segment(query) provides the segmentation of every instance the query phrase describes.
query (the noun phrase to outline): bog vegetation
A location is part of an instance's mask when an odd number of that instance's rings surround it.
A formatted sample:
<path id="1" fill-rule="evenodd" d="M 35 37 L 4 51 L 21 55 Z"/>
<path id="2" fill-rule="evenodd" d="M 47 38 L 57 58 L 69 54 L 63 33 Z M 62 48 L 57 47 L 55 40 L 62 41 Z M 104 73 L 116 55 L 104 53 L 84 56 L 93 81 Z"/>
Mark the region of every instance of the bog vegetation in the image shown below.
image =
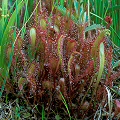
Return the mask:
<path id="1" fill-rule="evenodd" d="M 26 119 L 33 119 L 37 120 L 40 119 L 45 120 L 52 119 L 61 120 L 59 119 L 82 120 L 93 120 L 105 119 L 111 120 L 120 118 L 120 102 L 119 98 L 120 94 L 119 86 L 120 74 L 120 45 L 119 10 L 120 9 L 119 0 L 108 1 L 82 0 L 38 0 L 34 1 L 24 0 L 3 0 L 0 7 L 0 60 L 0 119 L 13 119 L 17 120 Z"/>

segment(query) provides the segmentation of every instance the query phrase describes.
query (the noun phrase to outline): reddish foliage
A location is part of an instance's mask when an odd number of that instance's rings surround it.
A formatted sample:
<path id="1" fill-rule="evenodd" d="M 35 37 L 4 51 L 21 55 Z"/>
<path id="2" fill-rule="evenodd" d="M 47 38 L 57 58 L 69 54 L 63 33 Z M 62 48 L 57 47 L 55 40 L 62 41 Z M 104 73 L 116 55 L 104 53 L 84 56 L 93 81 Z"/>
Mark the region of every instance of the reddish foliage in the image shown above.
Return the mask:
<path id="1" fill-rule="evenodd" d="M 115 109 L 115 115 L 118 115 L 120 112 L 120 101 L 119 100 L 115 100 L 115 106 L 116 104 Z"/>
<path id="2" fill-rule="evenodd" d="M 112 48 L 107 46 L 105 37 L 97 43 L 96 51 L 92 51 L 93 46 L 99 34 L 92 38 L 85 39 L 85 30 L 86 24 L 78 26 L 70 19 L 57 13 L 50 16 L 44 7 L 43 10 L 39 15 L 41 21 L 37 23 L 34 21 L 33 25 L 28 29 L 35 28 L 36 32 L 36 38 L 35 47 L 31 49 L 31 41 L 30 36 L 28 31 L 28 38 L 25 40 L 29 42 L 29 45 L 24 45 L 27 47 L 23 51 L 21 50 L 23 45 L 22 42 L 18 43 L 17 40 L 15 46 L 20 50 L 18 54 L 15 49 L 14 59 L 17 56 L 19 60 L 16 61 L 16 66 L 12 63 L 11 69 L 12 79 L 14 79 L 13 71 L 12 67 L 16 67 L 18 73 L 22 71 L 23 73 L 18 77 L 21 78 L 24 72 L 24 76 L 27 79 L 28 83 L 26 83 L 26 87 L 21 89 L 26 89 L 28 90 L 24 93 L 26 97 L 27 96 L 29 101 L 31 100 L 30 97 L 33 96 L 32 101 L 41 105 L 43 102 L 48 110 L 48 104 L 53 108 L 54 110 L 57 106 L 59 110 L 59 106 L 62 104 L 61 99 L 62 99 L 60 93 L 57 91 L 61 91 L 65 98 L 68 103 L 69 101 L 69 106 L 71 110 L 82 111 L 78 116 L 82 113 L 87 115 L 94 106 L 90 104 L 90 95 L 91 97 L 93 92 L 97 73 L 99 68 L 99 46 L 101 42 L 105 42 L 105 49 L 106 63 L 105 67 L 107 70 L 108 75 L 104 74 L 103 78 L 101 78 L 101 85 L 99 85 L 94 101 L 98 106 L 97 102 L 102 100 L 106 95 L 101 94 L 101 90 L 104 91 L 104 85 L 112 87 L 113 80 L 117 78 L 120 72 L 116 72 L 112 70 L 112 52 L 113 52 Z M 89 87 L 89 95 L 88 92 L 84 101 L 82 106 L 81 103 L 81 102 Z M 73 107 L 73 103 L 76 106 L 81 106 L 83 107 Z M 94 82 L 90 85 L 92 78 Z M 63 40 L 59 41 L 62 35 Z M 93 56 L 95 56 L 96 60 L 93 60 Z M 54 101 L 55 106 L 51 106 Z M 44 24 L 37 24 L 41 22 Z M 90 105 L 92 108 L 88 109 Z M 74 117 L 76 115 L 73 113 Z M 95 98 L 100 97 L 97 99 Z M 15 59 L 12 60 L 15 61 Z M 18 80 L 17 79 L 16 84 Z M 87 114 L 86 112 L 87 109 Z"/>

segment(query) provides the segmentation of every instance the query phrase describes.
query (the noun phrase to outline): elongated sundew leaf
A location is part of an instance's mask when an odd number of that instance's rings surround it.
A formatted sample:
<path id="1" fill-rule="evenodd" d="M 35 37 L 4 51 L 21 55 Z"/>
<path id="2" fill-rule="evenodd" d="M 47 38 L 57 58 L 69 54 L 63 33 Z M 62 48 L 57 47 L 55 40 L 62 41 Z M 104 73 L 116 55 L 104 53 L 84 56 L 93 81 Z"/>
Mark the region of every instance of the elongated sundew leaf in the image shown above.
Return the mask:
<path id="1" fill-rule="evenodd" d="M 97 80 L 95 86 L 95 88 L 93 93 L 95 96 L 96 90 L 97 88 L 101 79 L 103 71 L 104 71 L 105 60 L 104 47 L 103 41 L 100 45 L 99 57 L 100 59 L 100 65 L 98 73 Z"/>
<path id="2" fill-rule="evenodd" d="M 75 40 L 68 40 L 66 48 L 67 49 L 67 53 L 70 54 L 71 54 L 71 52 L 75 51 L 77 44 Z"/>
<path id="3" fill-rule="evenodd" d="M 58 40 L 58 44 L 57 48 L 58 54 L 60 60 L 60 64 L 62 64 L 63 58 L 63 44 L 65 36 L 61 35 L 59 39 Z"/>
<path id="4" fill-rule="evenodd" d="M 102 31 L 101 32 L 94 43 L 92 49 L 91 50 L 91 54 L 94 60 L 96 59 L 97 51 L 99 47 L 100 44 L 103 40 L 106 35 L 110 35 L 110 30 L 106 29 Z"/>
<path id="5" fill-rule="evenodd" d="M 105 59 L 104 48 L 104 44 L 102 42 L 100 45 L 100 50 L 99 54 L 100 60 L 100 65 L 98 74 L 97 81 L 100 81 L 102 74 L 102 73 L 104 69 Z"/>
<path id="6" fill-rule="evenodd" d="M 75 54 L 76 55 L 79 55 L 80 53 L 76 51 L 74 51 L 71 55 L 68 62 L 68 73 L 70 80 L 71 78 L 71 65 L 74 59 Z"/>
<path id="7" fill-rule="evenodd" d="M 20 91 L 23 90 L 23 87 L 26 82 L 26 79 L 21 77 L 18 81 L 18 86 Z"/>

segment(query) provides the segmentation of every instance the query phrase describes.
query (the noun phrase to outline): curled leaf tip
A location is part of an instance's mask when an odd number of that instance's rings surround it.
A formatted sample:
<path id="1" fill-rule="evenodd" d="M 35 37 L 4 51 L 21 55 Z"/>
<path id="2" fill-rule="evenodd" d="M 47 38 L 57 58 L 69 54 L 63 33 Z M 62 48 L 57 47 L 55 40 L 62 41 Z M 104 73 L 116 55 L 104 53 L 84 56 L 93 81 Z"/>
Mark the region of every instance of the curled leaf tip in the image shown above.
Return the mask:
<path id="1" fill-rule="evenodd" d="M 110 36 L 111 32 L 109 29 L 106 29 L 102 32 L 104 32 L 105 36 Z"/>

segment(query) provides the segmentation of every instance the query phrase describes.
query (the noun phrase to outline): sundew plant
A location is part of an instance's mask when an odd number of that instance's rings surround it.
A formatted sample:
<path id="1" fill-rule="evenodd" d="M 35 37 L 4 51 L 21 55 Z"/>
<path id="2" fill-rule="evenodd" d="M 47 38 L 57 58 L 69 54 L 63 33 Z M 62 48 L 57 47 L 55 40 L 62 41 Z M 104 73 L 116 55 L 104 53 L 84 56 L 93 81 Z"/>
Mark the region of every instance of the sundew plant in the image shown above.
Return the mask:
<path id="1" fill-rule="evenodd" d="M 1 4 L 0 13 L 0 23 L 1 27 L 0 32 L 0 84 L 0 103 L 1 107 L 0 110 L 2 118 L 9 119 L 36 119 L 34 120 L 43 119 L 57 119 L 55 120 L 66 119 L 74 120 L 83 119 L 119 119 L 120 104 L 119 97 L 120 62 L 119 34 L 115 26 L 114 19 L 120 18 L 118 16 L 113 19 L 111 9 L 119 9 L 112 5 L 118 4 L 116 0 L 114 4 L 110 1 L 101 1 L 100 6 L 110 4 L 102 13 L 96 8 L 100 5 L 94 0 L 38 0 L 34 1 L 22 0 L 3 0 Z"/>

